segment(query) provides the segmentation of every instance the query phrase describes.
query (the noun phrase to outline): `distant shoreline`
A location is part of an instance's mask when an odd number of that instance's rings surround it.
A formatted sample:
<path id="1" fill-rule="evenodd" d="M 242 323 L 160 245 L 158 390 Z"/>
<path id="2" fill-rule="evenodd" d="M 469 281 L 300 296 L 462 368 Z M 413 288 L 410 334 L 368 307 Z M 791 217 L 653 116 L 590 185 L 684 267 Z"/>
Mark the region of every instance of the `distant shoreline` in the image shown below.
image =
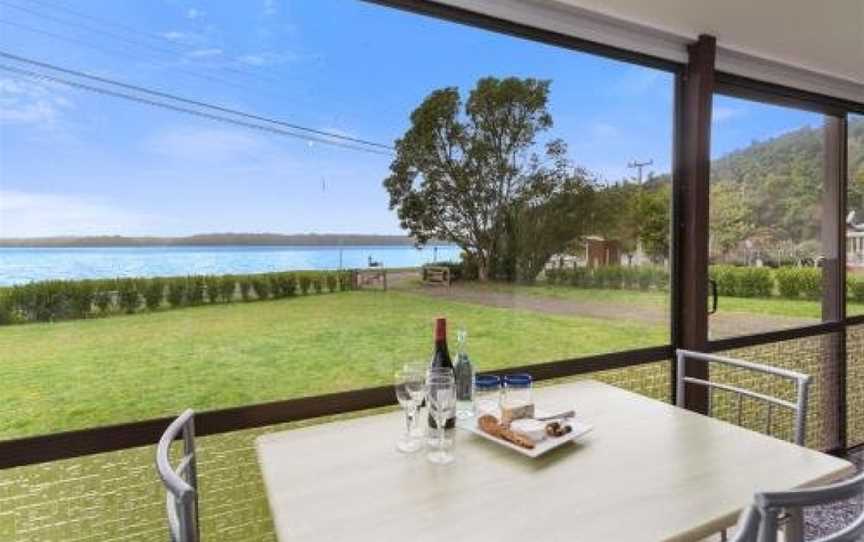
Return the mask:
<path id="1" fill-rule="evenodd" d="M 0 238 L 0 248 L 88 248 L 115 247 L 119 248 L 150 247 L 168 247 L 267 246 L 324 247 L 355 246 L 415 246 L 417 241 L 409 236 L 353 234 L 241 234 L 228 233 L 224 234 L 203 234 L 180 237 L 157 237 L 153 236 L 141 237 L 110 236 L 52 237 L 26 238 Z M 451 245 L 451 243 L 435 240 L 425 245 Z"/>

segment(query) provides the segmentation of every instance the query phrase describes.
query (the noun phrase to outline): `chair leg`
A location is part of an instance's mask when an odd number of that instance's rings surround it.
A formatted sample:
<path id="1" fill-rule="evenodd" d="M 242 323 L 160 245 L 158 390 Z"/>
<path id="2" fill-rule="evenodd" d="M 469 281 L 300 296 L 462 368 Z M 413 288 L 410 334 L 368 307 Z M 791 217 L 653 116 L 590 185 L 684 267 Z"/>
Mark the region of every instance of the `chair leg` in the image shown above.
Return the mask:
<path id="1" fill-rule="evenodd" d="M 803 510 L 799 508 L 787 510 L 787 516 L 783 530 L 785 542 L 804 542 L 804 525 Z"/>

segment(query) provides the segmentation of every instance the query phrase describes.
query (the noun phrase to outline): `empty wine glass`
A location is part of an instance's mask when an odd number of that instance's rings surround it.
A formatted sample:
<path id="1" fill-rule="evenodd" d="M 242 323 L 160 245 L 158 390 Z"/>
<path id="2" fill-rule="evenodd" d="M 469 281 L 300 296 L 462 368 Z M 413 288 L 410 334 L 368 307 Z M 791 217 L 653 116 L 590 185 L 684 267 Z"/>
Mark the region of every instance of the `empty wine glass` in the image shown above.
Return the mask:
<path id="1" fill-rule="evenodd" d="M 455 381 L 452 374 L 438 372 L 428 375 L 427 380 L 427 398 L 431 415 L 435 423 L 437 445 L 427 455 L 428 461 L 439 464 L 446 464 L 452 462 L 454 458 L 445 441 L 445 426 L 449 418 L 455 417 L 456 394 Z"/>
<path id="2" fill-rule="evenodd" d="M 405 431 L 398 441 L 396 446 L 399 451 L 407 453 L 415 452 L 421 448 L 422 444 L 421 440 L 412 436 L 412 430 L 416 417 L 417 410 L 425 395 L 424 368 L 410 364 L 406 364 L 394 373 L 394 385 L 397 399 L 405 414 Z"/>

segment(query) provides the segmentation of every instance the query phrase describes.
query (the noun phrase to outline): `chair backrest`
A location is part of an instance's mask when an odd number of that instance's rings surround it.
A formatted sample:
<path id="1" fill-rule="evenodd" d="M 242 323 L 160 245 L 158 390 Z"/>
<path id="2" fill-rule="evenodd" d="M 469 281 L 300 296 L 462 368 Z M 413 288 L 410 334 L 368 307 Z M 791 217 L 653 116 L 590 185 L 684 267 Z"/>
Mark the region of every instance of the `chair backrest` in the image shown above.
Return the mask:
<path id="1" fill-rule="evenodd" d="M 808 507 L 828 504 L 858 496 L 864 495 L 864 470 L 853 478 L 828 486 L 779 492 L 764 492 L 756 495 L 756 504 L 762 517 L 761 521 L 759 542 L 775 542 L 777 538 L 777 530 L 780 514 L 784 513 L 798 522 L 796 538 L 803 538 L 803 509 Z M 860 511 L 853 521 L 840 530 L 815 540 L 814 542 L 859 542 L 864 539 L 864 511 Z M 787 540 L 791 539 L 787 534 Z"/>
<path id="2" fill-rule="evenodd" d="M 737 395 L 737 422 L 741 425 L 743 409 L 742 399 L 746 397 L 764 403 L 767 408 L 765 427 L 765 433 L 771 435 L 772 415 L 775 407 L 786 409 L 792 411 L 795 419 L 793 441 L 799 445 L 804 445 L 806 433 L 806 415 L 810 376 L 786 369 L 769 366 L 732 358 L 679 349 L 675 352 L 677 357 L 676 390 L 676 404 L 682 408 L 685 403 L 686 384 L 702 386 L 708 388 L 708 416 L 713 415 L 713 390 L 720 390 Z M 718 364 L 757 373 L 761 373 L 792 381 L 796 387 L 796 399 L 795 403 L 777 397 L 730 384 L 711 381 L 698 378 L 686 376 L 686 363 L 693 360 L 704 362 L 709 364 Z"/>
<path id="3" fill-rule="evenodd" d="M 759 510 L 756 506 L 751 505 L 747 508 L 741 514 L 735 531 L 728 542 L 758 542 L 758 538 L 761 519 L 761 514 Z"/>
<path id="4" fill-rule="evenodd" d="M 197 469 L 194 436 L 194 411 L 187 410 L 170 424 L 160 439 L 157 447 L 156 462 L 157 471 L 166 489 L 166 503 L 168 523 L 171 542 L 199 542 Z M 170 460 L 171 445 L 180 435 L 183 439 L 183 454 L 175 469 Z"/>

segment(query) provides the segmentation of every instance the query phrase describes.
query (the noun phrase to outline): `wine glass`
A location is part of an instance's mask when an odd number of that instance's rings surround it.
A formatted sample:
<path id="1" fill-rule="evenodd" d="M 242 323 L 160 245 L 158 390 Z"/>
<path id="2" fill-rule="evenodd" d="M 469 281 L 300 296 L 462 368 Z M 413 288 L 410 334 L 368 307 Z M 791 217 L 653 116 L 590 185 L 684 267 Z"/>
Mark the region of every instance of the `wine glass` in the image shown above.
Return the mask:
<path id="1" fill-rule="evenodd" d="M 449 451 L 445 441 L 445 425 L 449 419 L 455 416 L 456 393 L 455 382 L 452 372 L 448 373 L 444 372 L 431 373 L 427 378 L 427 397 L 429 405 L 430 413 L 435 423 L 437 438 L 437 446 L 427 454 L 427 459 L 431 462 L 438 464 L 446 464 L 452 462 L 454 458 L 453 454 Z"/>
<path id="2" fill-rule="evenodd" d="M 409 453 L 418 451 L 423 443 L 411 434 L 418 407 L 424 397 L 424 373 L 422 369 L 408 363 L 394 373 L 394 386 L 397 399 L 405 414 L 406 425 L 405 432 L 397 442 L 396 446 L 399 451 Z"/>

